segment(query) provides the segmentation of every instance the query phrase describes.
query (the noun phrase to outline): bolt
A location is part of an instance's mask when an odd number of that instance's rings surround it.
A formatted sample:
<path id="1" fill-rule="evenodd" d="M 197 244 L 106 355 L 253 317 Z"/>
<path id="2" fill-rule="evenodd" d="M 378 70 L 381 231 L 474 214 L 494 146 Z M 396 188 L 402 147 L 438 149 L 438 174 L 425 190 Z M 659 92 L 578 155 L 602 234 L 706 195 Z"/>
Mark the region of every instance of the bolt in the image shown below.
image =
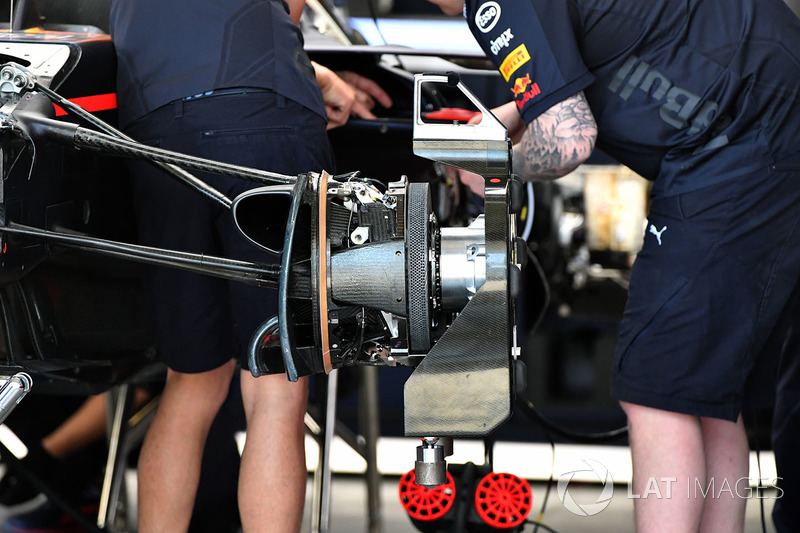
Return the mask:
<path id="1" fill-rule="evenodd" d="M 434 437 L 425 437 L 421 439 L 424 447 L 430 448 L 434 447 L 437 443 L 439 439 L 440 438 Z"/>

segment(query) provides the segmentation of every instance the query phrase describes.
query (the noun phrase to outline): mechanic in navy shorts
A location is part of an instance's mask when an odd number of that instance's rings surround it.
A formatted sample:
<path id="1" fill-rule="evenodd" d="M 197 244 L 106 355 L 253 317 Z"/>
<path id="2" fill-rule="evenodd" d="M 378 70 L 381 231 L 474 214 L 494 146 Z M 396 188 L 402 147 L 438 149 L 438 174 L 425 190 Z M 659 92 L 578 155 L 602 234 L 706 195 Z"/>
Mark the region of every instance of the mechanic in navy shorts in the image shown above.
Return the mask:
<path id="1" fill-rule="evenodd" d="M 463 12 L 474 36 L 505 79 L 514 100 L 494 110 L 514 141 L 513 171 L 529 181 L 556 178 L 576 168 L 597 147 L 654 183 L 643 248 L 635 261 L 613 369 L 612 392 L 628 415 L 633 463 L 633 494 L 656 489 L 673 497 L 635 499 L 637 531 L 742 531 L 749 484 L 748 444 L 741 416 L 746 383 L 755 370 L 774 363 L 789 329 L 800 321 L 796 307 L 800 266 L 800 20 L 779 0 L 466 0 L 430 0 L 451 15 Z M 731 487 L 722 497 L 696 497 L 685 488 L 711 484 Z"/>
<path id="2" fill-rule="evenodd" d="M 223 2 L 185 2 L 178 0 L 114 0 L 109 24 L 117 52 L 120 123 L 132 138 L 170 150 L 289 175 L 335 169 L 325 129 L 345 123 L 352 111 L 366 118 L 374 118 L 368 106 L 373 96 L 386 106 L 392 105 L 386 94 L 372 82 L 348 72 L 349 85 L 330 70 L 309 62 L 297 24 L 305 1 L 299 0 L 227 0 Z M 161 352 L 169 370 L 159 407 L 142 448 L 138 469 L 139 532 L 178 532 L 187 530 L 198 483 L 201 457 L 209 427 L 227 395 L 238 357 L 242 358 L 241 388 L 247 422 L 247 436 L 239 478 L 239 509 L 244 531 L 298 531 L 301 525 L 306 482 L 303 417 L 307 398 L 307 382 L 290 383 L 283 374 L 254 378 L 247 369 L 246 347 L 257 326 L 276 314 L 276 292 L 173 269 L 149 267 L 146 278 Z M 146 245 L 263 263 L 271 260 L 236 230 L 229 211 L 145 162 L 132 164 L 140 241 Z M 238 179 L 197 173 L 208 184 L 232 199 L 255 184 Z"/>

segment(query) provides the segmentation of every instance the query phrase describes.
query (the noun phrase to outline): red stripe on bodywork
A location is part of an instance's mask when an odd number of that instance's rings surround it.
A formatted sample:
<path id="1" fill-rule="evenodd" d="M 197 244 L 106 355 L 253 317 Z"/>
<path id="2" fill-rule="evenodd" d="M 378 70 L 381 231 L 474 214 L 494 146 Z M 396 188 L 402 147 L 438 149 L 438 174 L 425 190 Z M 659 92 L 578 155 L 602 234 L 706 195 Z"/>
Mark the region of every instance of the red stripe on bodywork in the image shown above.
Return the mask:
<path id="1" fill-rule="evenodd" d="M 99 95 L 71 98 L 69 101 L 83 108 L 87 111 L 92 112 L 102 111 L 116 109 L 117 105 L 117 100 L 116 93 L 108 93 Z M 64 116 L 68 114 L 64 109 L 59 106 L 54 104 L 56 116 Z"/>

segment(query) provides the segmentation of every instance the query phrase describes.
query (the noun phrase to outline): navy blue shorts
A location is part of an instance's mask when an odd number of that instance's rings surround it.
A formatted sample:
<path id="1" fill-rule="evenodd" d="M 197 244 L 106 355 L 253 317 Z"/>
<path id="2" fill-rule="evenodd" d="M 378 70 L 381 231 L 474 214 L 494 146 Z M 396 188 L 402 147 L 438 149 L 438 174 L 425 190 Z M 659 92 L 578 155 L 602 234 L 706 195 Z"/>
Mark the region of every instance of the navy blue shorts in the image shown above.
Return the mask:
<path id="1" fill-rule="evenodd" d="M 266 91 L 243 94 L 214 96 L 175 102 L 154 111 L 130 125 L 125 131 L 134 139 L 152 145 L 205 158 L 291 175 L 308 172 L 333 171 L 333 162 L 324 119 L 302 106 L 275 93 Z M 259 325 L 276 314 L 277 291 L 170 268 L 147 266 L 144 277 L 163 361 L 174 370 L 190 374 L 211 370 L 238 356 L 247 367 L 245 353 L 250 337 Z M 247 241 L 234 226 L 230 211 L 147 163 L 137 161 L 131 164 L 140 242 L 146 245 L 263 263 L 277 263 L 278 259 Z M 197 176 L 232 199 L 242 192 L 259 185 L 239 179 L 193 172 Z"/>
<path id="2" fill-rule="evenodd" d="M 751 388 L 774 387 L 775 343 L 784 333 L 776 329 L 800 317 L 785 317 L 789 297 L 800 278 L 800 154 L 770 166 L 759 176 L 731 180 L 711 187 L 671 197 L 653 199 L 649 213 L 643 248 L 637 257 L 632 270 L 628 301 L 620 329 L 620 337 L 613 365 L 612 394 L 618 400 L 686 414 L 736 420 L 741 410 L 748 377 L 759 375 L 764 380 Z"/>

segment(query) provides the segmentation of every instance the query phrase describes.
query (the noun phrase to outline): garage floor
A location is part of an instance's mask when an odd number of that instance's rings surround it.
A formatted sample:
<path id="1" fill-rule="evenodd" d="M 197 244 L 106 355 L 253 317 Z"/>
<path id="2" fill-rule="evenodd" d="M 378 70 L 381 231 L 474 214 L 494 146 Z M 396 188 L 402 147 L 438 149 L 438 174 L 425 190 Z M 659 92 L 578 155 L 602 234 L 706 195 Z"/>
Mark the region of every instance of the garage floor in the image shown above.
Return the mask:
<path id="1" fill-rule="evenodd" d="M 365 478 L 361 473 L 341 473 L 347 466 L 344 462 L 333 460 L 334 472 L 331 488 L 330 514 L 326 531 L 333 533 L 412 533 L 418 531 L 401 505 L 398 495 L 399 474 L 383 474 L 380 483 L 380 513 L 377 521 L 370 530 L 368 518 L 367 489 Z M 615 465 L 612 454 L 601 455 L 609 450 L 625 457 L 627 449 L 592 448 L 580 447 L 577 452 L 584 456 L 596 457 L 614 473 L 613 493 L 607 506 L 592 516 L 580 516 L 569 511 L 559 496 L 556 481 L 552 482 L 541 522 L 545 525 L 537 531 L 611 533 L 633 533 L 633 499 L 629 498 L 627 482 L 623 466 Z M 776 489 L 768 489 L 762 500 L 751 498 L 748 502 L 745 532 L 750 533 L 774 532 L 770 519 L 770 513 L 777 493 Z M 496 471 L 516 471 L 529 479 L 542 479 L 536 472 L 530 451 L 514 459 L 513 446 L 498 446 L 495 459 Z M 599 482 L 583 481 L 576 478 L 568 486 L 569 495 L 575 503 L 585 508 L 608 496 L 609 492 Z M 541 511 L 548 485 L 546 481 L 533 481 L 532 485 L 533 503 L 529 519 L 535 519 Z M 309 475 L 303 531 L 313 533 L 311 516 L 314 498 L 313 475 Z M 131 468 L 127 473 L 125 486 L 129 494 L 135 494 L 136 472 Z M 399 457 L 405 466 L 408 454 L 392 450 L 378 457 Z M 558 465 L 560 461 L 565 464 L 569 460 L 556 456 L 555 461 L 544 456 L 540 462 Z M 45 501 L 41 494 L 35 501 L 25 505 L 26 510 Z M 0 508 L 0 525 L 8 518 L 8 509 Z M 135 533 L 135 523 L 125 530 L 117 533 Z M 534 525 L 528 524 L 523 533 L 535 532 Z M 764 461 L 765 470 L 772 467 L 770 459 Z M 762 501 L 766 527 L 762 528 Z M 130 511 L 135 514 L 135 502 L 130 502 Z M 394 467 L 383 464 L 385 470 L 391 471 Z M 469 446 L 462 443 L 459 447 L 463 450 Z M 343 456 L 340 452 L 334 454 L 334 458 Z M 516 464 L 518 468 L 509 468 L 509 464 Z M 450 533 L 445 527 L 440 533 Z"/>
<path id="2" fill-rule="evenodd" d="M 329 524 L 329 531 L 333 533 L 366 532 L 373 533 L 406 533 L 418 531 L 411 522 L 399 502 L 397 488 L 398 478 L 385 477 L 381 485 L 381 529 L 370 532 L 367 521 L 365 484 L 360 476 L 334 476 L 331 502 L 332 514 Z M 586 532 L 599 533 L 634 533 L 632 519 L 633 501 L 627 497 L 627 486 L 617 484 L 609 506 L 595 516 L 582 517 L 571 513 L 561 503 L 553 485 L 541 523 L 560 533 Z M 745 533 L 762 533 L 760 506 L 758 500 L 752 498 L 748 503 Z M 570 487 L 570 493 L 577 503 L 595 502 L 603 489 L 598 485 L 586 485 L 574 489 Z M 546 487 L 545 483 L 538 483 L 533 486 L 533 510 L 529 518 L 534 519 L 540 510 Z M 774 491 L 763 500 L 766 517 L 766 532 L 774 532 L 769 517 L 772 508 Z M 310 532 L 310 511 L 306 508 L 306 519 L 303 531 Z M 524 533 L 532 533 L 535 526 L 529 525 L 524 529 Z M 540 527 L 538 532 L 545 533 L 547 529 Z"/>
<path id="3" fill-rule="evenodd" d="M 334 475 L 332 482 L 331 513 L 327 531 L 334 533 L 412 533 L 418 531 L 402 508 L 398 496 L 398 476 L 383 476 L 380 487 L 380 515 L 376 528 L 369 530 L 367 504 L 367 490 L 363 477 L 356 475 Z M 559 499 L 555 485 L 551 490 L 541 523 L 550 528 L 539 528 L 539 532 L 554 531 L 565 533 L 592 531 L 592 533 L 633 533 L 632 515 L 633 501 L 627 497 L 626 485 L 615 485 L 613 496 L 608 506 L 597 515 L 585 517 L 576 515 L 567 510 Z M 594 502 L 600 497 L 602 488 L 598 483 L 569 488 L 571 496 L 580 504 Z M 752 499 L 748 501 L 746 533 L 762 533 L 760 504 L 758 500 Z M 534 519 L 540 512 L 546 489 L 546 483 L 536 483 L 532 485 L 533 497 L 533 510 L 529 518 Z M 311 523 L 312 481 L 309 477 L 303 532 L 312 532 Z M 769 520 L 775 491 L 767 493 L 763 501 L 766 520 L 766 533 L 775 532 Z M 0 508 L 0 524 L 6 520 L 7 510 Z M 534 525 L 527 525 L 523 532 L 530 533 L 534 531 Z M 34 503 L 42 504 L 43 496 Z"/>

